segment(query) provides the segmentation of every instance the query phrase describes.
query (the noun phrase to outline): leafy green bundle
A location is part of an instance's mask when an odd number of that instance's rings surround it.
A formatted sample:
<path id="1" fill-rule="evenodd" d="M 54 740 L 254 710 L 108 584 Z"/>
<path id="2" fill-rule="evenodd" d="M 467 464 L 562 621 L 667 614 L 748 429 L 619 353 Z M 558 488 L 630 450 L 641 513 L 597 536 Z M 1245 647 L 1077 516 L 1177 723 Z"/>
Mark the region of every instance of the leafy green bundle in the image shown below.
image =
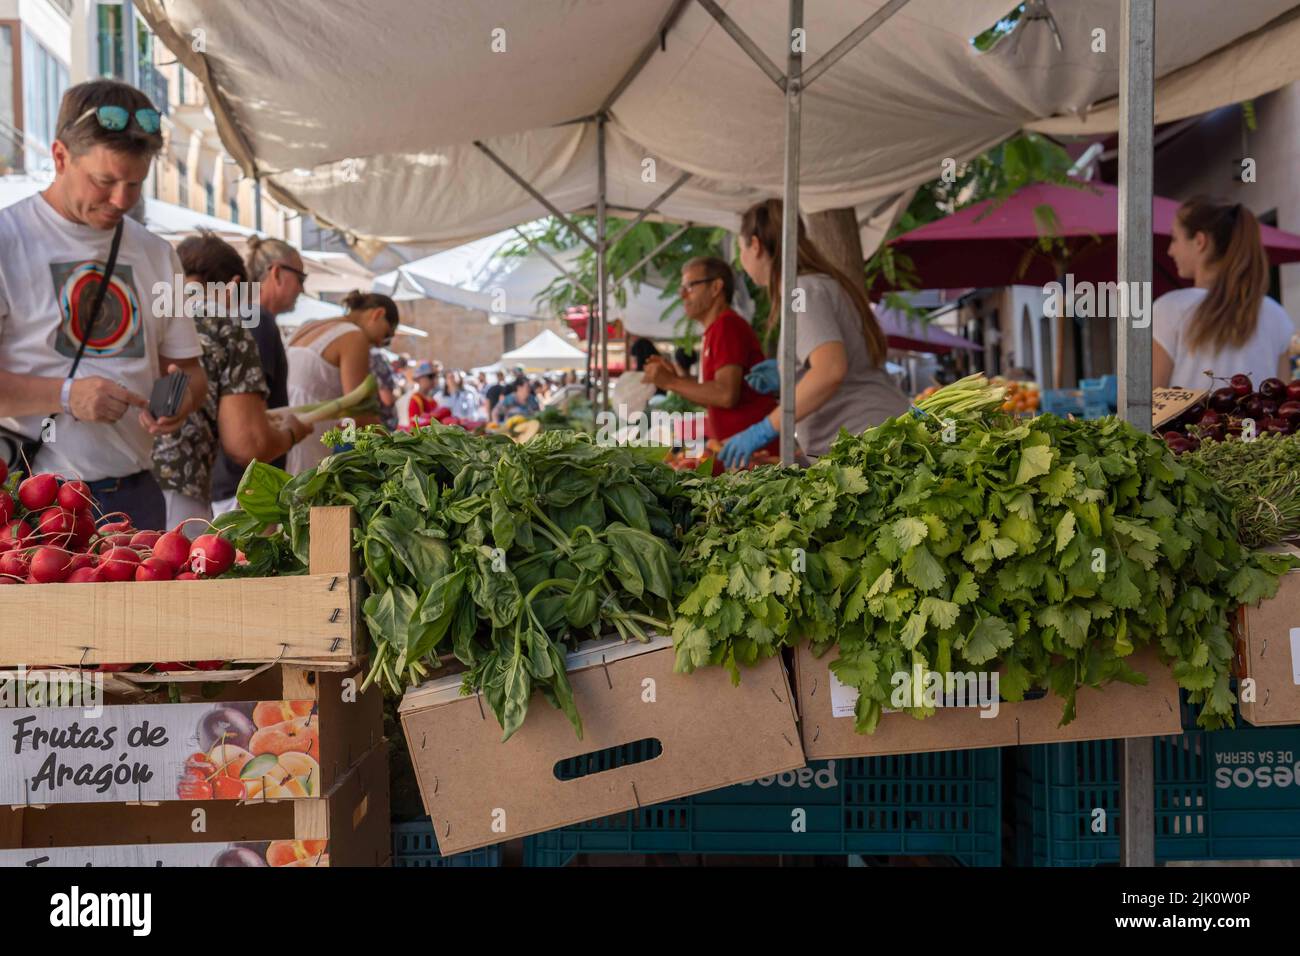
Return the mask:
<path id="1" fill-rule="evenodd" d="M 680 573 L 676 541 L 691 512 L 678 475 L 635 449 L 598 446 L 574 432 L 549 432 L 522 446 L 500 436 L 474 437 L 459 429 L 434 426 L 406 434 L 371 428 L 358 431 L 352 447 L 293 479 L 268 465 L 251 464 L 238 494 L 242 508 L 216 523 L 249 557 L 248 574 L 302 573 L 306 566 L 310 507 L 349 504 L 359 514 L 356 538 L 370 592 L 362 608 L 375 645 L 368 681 L 380 679 L 396 693 L 427 676 L 439 650 L 449 649 L 466 667 L 462 693 L 483 692 L 508 738 L 522 723 L 534 688 L 563 710 L 581 736 L 581 725 L 564 668 L 565 644 L 613 630 L 625 637 L 646 640 L 645 625 L 667 632 Z M 341 435 L 327 435 L 326 440 L 339 445 Z"/>
<path id="2" fill-rule="evenodd" d="M 1144 682 L 1125 662 L 1137 648 L 1155 643 L 1200 711 L 1201 726 L 1216 727 L 1231 719 L 1229 607 L 1273 595 L 1288 559 L 1248 551 L 1238 543 L 1231 508 L 1203 473 L 1177 460 L 1159 441 L 1114 418 L 1075 422 L 1044 415 L 1027 422 L 988 413 L 998 396 L 973 382 L 936 393 L 926 415 L 900 417 L 857 436 L 842 434 L 827 456 L 803 473 L 764 469 L 689 485 L 700 520 L 688 534 L 683 553 L 684 587 L 674 627 L 678 669 L 747 663 L 808 638 L 819 653 L 837 643 L 836 676 L 858 689 L 857 729 L 873 731 L 900 672 L 999 669 L 1002 697 L 1019 701 L 1030 688 L 1049 688 L 1065 700 L 1063 723 L 1073 719 L 1076 688 L 1114 681 Z M 933 709 L 910 707 L 913 716 L 928 716 Z"/>
<path id="3" fill-rule="evenodd" d="M 838 629 L 838 580 L 848 572 L 838 555 L 836 542 L 823 534 L 841 506 L 841 498 L 864 494 L 869 486 L 857 467 L 822 467 L 811 471 L 770 466 L 712 477 L 698 476 L 685 482 L 694 504 L 695 520 L 685 538 L 682 554 L 684 588 L 673 630 L 677 671 L 688 672 L 707 665 L 726 665 L 738 681 L 738 664 L 751 664 L 807 637 L 821 644 L 835 639 Z"/>
<path id="4" fill-rule="evenodd" d="M 1183 456 L 1180 460 L 1198 467 L 1214 480 L 1231 503 L 1240 542 L 1251 547 L 1261 547 L 1300 539 L 1300 435 L 1281 436 L 1264 433 L 1251 442 L 1233 438 L 1223 441 L 1204 440 L 1198 449 Z"/>
<path id="5" fill-rule="evenodd" d="M 1125 662 L 1135 649 L 1156 643 L 1192 703 L 1201 705 L 1199 724 L 1210 729 L 1232 721 L 1230 607 L 1272 596 L 1289 559 L 1248 551 L 1238 543 L 1230 507 L 1203 473 L 1178 461 L 1158 440 L 1113 417 L 1095 421 L 1066 421 L 1047 414 L 1023 423 L 1001 416 L 946 424 L 935 417 L 902 417 L 857 437 L 841 436 L 826 458 L 827 465 L 856 466 L 872 478 L 870 490 L 837 515 L 840 553 L 858 560 L 843 582 L 836 676 L 859 689 L 858 728 L 872 730 L 889 698 L 891 675 L 916 665 L 941 672 L 1000 667 L 1002 697 L 1019 701 L 1030 687 L 1047 687 L 1066 700 L 1063 722 L 1073 720 L 1075 690 L 1116 680 L 1143 682 Z"/>

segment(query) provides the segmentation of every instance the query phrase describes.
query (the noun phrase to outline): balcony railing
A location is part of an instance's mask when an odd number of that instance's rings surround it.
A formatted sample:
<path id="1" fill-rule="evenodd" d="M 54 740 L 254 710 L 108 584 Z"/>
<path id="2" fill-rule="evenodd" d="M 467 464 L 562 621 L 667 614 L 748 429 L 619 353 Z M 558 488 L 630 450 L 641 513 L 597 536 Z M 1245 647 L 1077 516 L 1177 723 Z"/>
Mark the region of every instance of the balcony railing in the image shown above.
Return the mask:
<path id="1" fill-rule="evenodd" d="M 139 88 L 148 96 L 160 113 L 166 114 L 169 109 L 169 83 L 166 77 L 151 65 L 147 64 L 140 64 L 139 71 Z"/>

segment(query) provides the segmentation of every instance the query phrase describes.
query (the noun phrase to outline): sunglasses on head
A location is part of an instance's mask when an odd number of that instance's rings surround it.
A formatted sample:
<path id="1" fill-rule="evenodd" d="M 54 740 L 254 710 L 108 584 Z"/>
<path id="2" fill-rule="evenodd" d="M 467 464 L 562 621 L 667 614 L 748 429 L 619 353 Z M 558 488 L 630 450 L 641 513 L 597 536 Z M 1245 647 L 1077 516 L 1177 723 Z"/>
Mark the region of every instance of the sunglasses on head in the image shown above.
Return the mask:
<path id="1" fill-rule="evenodd" d="M 81 115 L 73 125 L 81 123 L 88 117 L 94 115 L 102 129 L 117 132 L 125 129 L 133 117 L 136 125 L 147 134 L 157 134 L 160 128 L 160 112 L 151 108 L 136 109 L 133 113 L 123 106 L 106 105 L 90 109 Z"/>

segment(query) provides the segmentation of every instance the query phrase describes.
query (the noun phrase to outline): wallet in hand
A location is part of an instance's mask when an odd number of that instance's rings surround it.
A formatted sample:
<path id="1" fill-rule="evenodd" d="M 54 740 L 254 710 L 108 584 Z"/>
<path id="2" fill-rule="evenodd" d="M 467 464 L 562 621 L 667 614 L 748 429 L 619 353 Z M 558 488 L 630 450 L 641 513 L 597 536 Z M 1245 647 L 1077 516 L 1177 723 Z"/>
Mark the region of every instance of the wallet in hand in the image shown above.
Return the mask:
<path id="1" fill-rule="evenodd" d="M 182 371 L 176 371 L 159 379 L 155 382 L 149 404 L 149 412 L 156 419 L 175 416 L 181 407 L 190 379 L 189 375 Z"/>

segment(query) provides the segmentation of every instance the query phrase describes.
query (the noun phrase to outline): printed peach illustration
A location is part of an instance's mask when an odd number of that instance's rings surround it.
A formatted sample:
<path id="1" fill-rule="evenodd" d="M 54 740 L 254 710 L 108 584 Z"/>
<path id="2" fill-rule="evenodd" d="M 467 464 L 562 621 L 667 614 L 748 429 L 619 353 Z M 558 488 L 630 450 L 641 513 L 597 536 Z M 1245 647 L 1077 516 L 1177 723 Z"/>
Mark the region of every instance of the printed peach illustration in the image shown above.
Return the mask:
<path id="1" fill-rule="evenodd" d="M 243 767 L 255 756 L 244 748 L 231 744 L 219 742 L 213 746 L 207 755 L 213 766 L 215 775 L 239 780 Z"/>
<path id="2" fill-rule="evenodd" d="M 265 727 L 257 731 L 252 737 L 249 748 L 253 755 L 273 754 L 278 755 L 292 751 L 306 753 L 315 758 L 319 759 L 319 742 L 315 719 L 310 716 L 301 716 Z"/>
<path id="3" fill-rule="evenodd" d="M 258 728 L 264 728 L 300 717 L 304 717 L 310 714 L 313 705 L 313 701 L 264 701 L 258 703 L 254 709 L 252 717 L 254 725 Z"/>
<path id="4" fill-rule="evenodd" d="M 329 856 L 327 853 L 321 855 L 318 860 L 315 856 L 306 860 L 296 860 L 282 865 L 286 867 L 329 867 Z"/>
<path id="5" fill-rule="evenodd" d="M 241 775 L 245 784 L 248 798 L 283 799 L 320 796 L 320 769 L 316 760 L 306 753 L 290 751 L 280 755 L 262 754 L 255 757 L 245 765 Z"/>
<path id="6" fill-rule="evenodd" d="M 318 857 L 328 859 L 322 856 L 327 844 L 326 840 L 279 840 L 270 842 L 266 856 L 269 866 L 316 866 Z"/>

